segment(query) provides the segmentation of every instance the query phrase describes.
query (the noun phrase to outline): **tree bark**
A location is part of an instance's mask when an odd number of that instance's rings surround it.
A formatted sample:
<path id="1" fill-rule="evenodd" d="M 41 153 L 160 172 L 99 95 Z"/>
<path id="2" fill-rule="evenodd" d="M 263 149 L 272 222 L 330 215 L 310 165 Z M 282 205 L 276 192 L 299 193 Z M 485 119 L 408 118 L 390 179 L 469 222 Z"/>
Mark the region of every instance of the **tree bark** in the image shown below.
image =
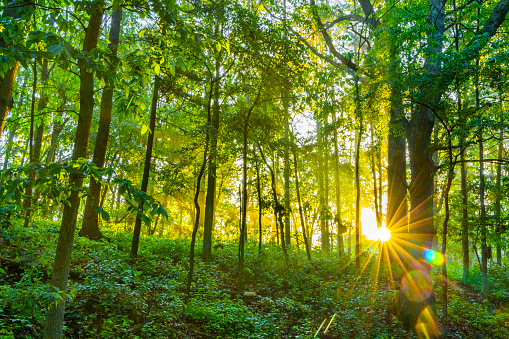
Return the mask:
<path id="1" fill-rule="evenodd" d="M 78 211 L 80 203 L 78 191 L 83 186 L 83 177 L 78 174 L 71 174 L 69 179 L 70 185 L 77 188 L 71 192 L 69 199 L 70 204 L 64 206 L 63 214 L 51 278 L 51 284 L 55 290 L 64 293 L 62 300 L 58 301 L 47 311 L 43 335 L 43 339 L 59 339 L 62 335 L 62 331 L 69 271 Z M 86 158 L 93 112 L 94 100 L 94 75 L 87 70 L 86 58 L 79 61 L 80 75 L 80 111 L 76 133 L 72 159 L 75 161 L 81 158 Z M 97 46 L 102 21 L 103 1 L 93 2 L 95 8 L 91 8 L 88 26 L 85 30 L 85 36 L 83 46 L 83 51 L 85 55 Z"/>
<path id="2" fill-rule="evenodd" d="M 143 192 L 147 192 L 149 178 L 150 176 L 150 170 L 155 130 L 155 122 L 157 114 L 157 106 L 159 95 L 160 79 L 157 75 L 155 78 L 151 107 L 149 132 L 147 142 L 147 146 L 145 158 L 143 176 L 140 191 Z M 139 205 L 139 210 L 136 217 L 130 254 L 135 259 L 137 256 L 142 221 L 140 215 L 143 211 L 145 201 L 142 199 Z"/>
<path id="3" fill-rule="evenodd" d="M 100 168 L 104 167 L 105 158 L 110 131 L 110 127 L 112 116 L 113 92 L 114 88 L 113 81 L 108 80 L 106 85 L 103 90 L 101 99 L 99 123 L 93 157 L 93 163 Z M 98 224 L 98 214 L 96 210 L 99 204 L 101 189 L 101 182 L 91 175 L 89 187 L 90 194 L 87 198 L 82 226 L 79 235 L 92 240 L 97 240 L 103 237 Z M 112 16 L 109 37 L 110 43 L 108 47 L 113 58 L 117 55 L 122 17 L 122 7 L 118 7 Z M 111 76 L 115 76 L 115 65 L 110 63 L 109 70 Z"/>

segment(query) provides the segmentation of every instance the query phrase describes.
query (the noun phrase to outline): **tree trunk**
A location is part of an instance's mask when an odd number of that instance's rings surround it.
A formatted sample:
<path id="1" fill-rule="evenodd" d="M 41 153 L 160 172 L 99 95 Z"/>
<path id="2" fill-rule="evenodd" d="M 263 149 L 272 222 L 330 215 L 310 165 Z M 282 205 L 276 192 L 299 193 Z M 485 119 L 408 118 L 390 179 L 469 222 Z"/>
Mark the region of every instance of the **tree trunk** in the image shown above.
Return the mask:
<path id="1" fill-rule="evenodd" d="M 486 225 L 485 194 L 485 185 L 484 164 L 484 160 L 483 135 L 482 130 L 479 137 L 479 162 L 480 182 L 479 186 L 480 196 L 480 218 L 481 240 L 481 261 L 482 259 L 481 270 L 482 274 L 481 281 L 481 296 L 482 300 L 487 300 L 488 296 L 487 266 L 487 229 Z"/>
<path id="2" fill-rule="evenodd" d="M 374 142 L 374 138 L 373 121 L 370 125 L 371 139 L 371 167 L 373 179 L 373 186 L 374 200 L 376 220 L 377 224 L 377 228 L 382 227 L 381 212 L 381 205 L 379 205 L 378 192 L 376 172 L 376 147 Z"/>
<path id="3" fill-rule="evenodd" d="M 212 236 L 214 224 L 216 185 L 217 159 L 217 149 L 220 121 L 220 111 L 219 98 L 220 82 L 219 78 L 220 74 L 221 59 L 220 55 L 216 58 L 215 67 L 216 67 L 213 93 L 212 124 L 212 128 L 210 134 L 210 142 L 209 161 L 206 198 L 205 205 L 203 242 L 202 245 L 202 254 L 203 258 L 206 262 L 210 262 L 212 259 L 211 248 L 212 250 Z"/>
<path id="4" fill-rule="evenodd" d="M 467 180 L 467 173 L 465 161 L 465 156 L 463 151 L 460 156 L 461 164 L 461 181 L 462 203 L 462 218 L 461 222 L 462 228 L 462 257 L 463 269 L 462 280 L 463 284 L 467 285 L 469 280 L 469 245 L 468 222 L 468 199 L 466 182 Z"/>
<path id="5" fill-rule="evenodd" d="M 78 191 L 83 185 L 83 177 L 78 174 L 71 174 L 69 179 L 70 185 L 77 188 L 71 192 L 69 199 L 69 205 L 65 205 L 64 209 L 51 278 L 51 284 L 56 290 L 64 292 L 63 299 L 47 311 L 43 335 L 43 339 L 59 339 L 62 335 L 62 331 L 69 270 L 75 230 L 80 202 Z M 75 161 L 81 158 L 86 158 L 93 112 L 94 100 L 94 74 L 88 71 L 86 62 L 83 58 L 79 63 L 80 73 L 80 110 L 76 132 L 72 159 Z M 103 1 L 94 3 L 98 8 L 90 9 L 91 13 L 88 26 L 85 30 L 85 36 L 82 50 L 86 54 L 96 47 L 102 21 Z"/>
<path id="6" fill-rule="evenodd" d="M 336 112 L 334 109 L 332 116 L 334 128 L 334 136 L 334 178 L 336 198 L 336 213 L 335 218 L 337 229 L 337 244 L 338 256 L 340 257 L 344 254 L 344 250 L 343 235 L 346 230 L 342 222 L 341 215 L 341 196 L 339 174 L 339 155 L 338 138 L 337 127 Z"/>
<path id="7" fill-rule="evenodd" d="M 443 194 L 445 202 L 445 217 L 443 223 L 442 244 L 442 248 L 441 250 L 444 260 L 442 264 L 442 329 L 441 334 L 442 338 L 447 338 L 448 301 L 448 287 L 447 264 L 445 260 L 447 241 L 448 223 L 450 218 L 449 195 L 450 190 L 454 176 L 455 163 L 453 161 L 451 131 L 444 126 L 447 130 L 448 144 L 448 166 L 447 183 L 446 188 Z"/>
<path id="8" fill-rule="evenodd" d="M 8 140 L 7 140 L 5 148 L 6 148 L 4 155 L 4 159 L 3 170 L 5 170 L 8 168 L 9 160 L 11 155 L 12 149 L 12 145 L 14 138 L 15 135 L 18 128 L 17 126 L 12 126 L 9 131 Z"/>
<path id="9" fill-rule="evenodd" d="M 283 250 L 284 256 L 286 261 L 288 261 L 288 256 L 286 246 L 284 239 L 284 227 L 282 218 L 283 212 L 284 207 L 279 203 L 277 195 L 276 186 L 276 178 L 274 172 L 272 168 L 268 163 L 261 147 L 258 142 L 258 147 L 262 158 L 265 164 L 270 171 L 271 179 L 271 186 L 273 195 L 274 205 L 274 212 L 276 219 L 276 230 L 278 230 L 278 224 L 280 227 L 279 229 L 281 233 L 281 246 Z"/>
<path id="10" fill-rule="evenodd" d="M 100 109 L 99 125 L 94 149 L 93 162 L 98 168 L 103 168 L 106 154 L 112 116 L 113 92 L 114 88 L 113 81 L 108 80 L 106 85 L 102 93 Z M 89 183 L 90 196 L 87 197 L 82 227 L 79 234 L 80 235 L 92 240 L 97 240 L 103 237 L 98 225 L 98 216 L 97 209 L 99 205 L 101 189 L 101 182 L 90 175 L 90 185 Z M 118 7 L 112 16 L 109 37 L 110 42 L 109 47 L 112 57 L 116 56 L 119 42 L 121 22 L 122 18 L 122 8 Z M 115 65 L 110 63 L 109 70 L 111 76 L 115 76 Z"/>
<path id="11" fill-rule="evenodd" d="M 4 128 L 7 116 L 14 103 L 13 96 L 12 98 L 14 83 L 19 65 L 19 61 L 16 61 L 12 67 L 9 67 L 4 75 L 0 77 L 0 139 Z M 31 13 L 33 9 L 31 1 L 25 1 L 17 1 L 9 2 L 2 14 L 2 18 L 11 17 L 13 21 L 24 16 L 31 17 L 27 10 Z M 0 41 L 0 48 L 8 48 L 11 42 L 5 42 L 2 38 Z"/>
<path id="12" fill-rule="evenodd" d="M 362 230 L 361 229 L 361 210 L 360 205 L 361 201 L 360 182 L 360 144 L 363 133 L 363 116 L 361 108 L 360 95 L 359 91 L 358 76 L 355 79 L 355 111 L 356 118 L 359 124 L 358 130 L 356 130 L 355 147 L 355 187 L 356 191 L 355 206 L 355 250 L 356 270 L 359 271 L 360 269 L 360 261 L 361 239 Z"/>
<path id="13" fill-rule="evenodd" d="M 360 269 L 360 258 L 361 242 L 361 238 L 362 230 L 361 223 L 360 192 L 361 189 L 360 184 L 360 166 L 359 162 L 360 158 L 360 141 L 362 134 L 362 126 L 363 124 L 361 119 L 359 130 L 356 131 L 355 146 L 355 190 L 356 194 L 355 201 L 355 262 L 356 270 L 359 271 Z"/>
<path id="14" fill-rule="evenodd" d="M 330 218 L 329 193 L 330 188 L 329 171 L 329 158 L 328 127 L 324 131 L 323 139 L 324 157 L 323 162 L 324 160 L 324 185 L 325 191 L 324 189 L 325 219 L 325 227 L 327 238 L 326 236 L 327 242 L 327 252 L 331 251 L 333 247 L 332 240 L 330 236 L 330 227 L 329 222 Z"/>
<path id="15" fill-rule="evenodd" d="M 312 261 L 311 256 L 310 246 L 306 232 L 306 230 L 304 222 L 303 210 L 302 208 L 300 192 L 298 174 L 298 166 L 296 153 L 297 153 L 295 149 L 293 151 L 294 163 L 296 192 L 297 196 L 299 212 L 300 219 L 303 237 L 305 247 L 308 260 L 310 262 Z"/>
<path id="16" fill-rule="evenodd" d="M 55 155 L 58 142 L 58 139 L 66 123 L 68 122 L 69 118 L 66 118 L 63 122 L 61 121 L 54 120 L 52 130 L 50 145 L 47 153 L 46 156 L 45 164 L 47 165 L 55 161 Z"/>
<path id="17" fill-rule="evenodd" d="M 285 142 L 284 147 L 284 183 L 285 187 L 284 196 L 284 207 L 285 205 L 284 214 L 285 236 L 286 245 L 291 246 L 291 237 L 290 204 L 290 176 L 289 139 L 289 108 L 288 99 L 289 95 L 288 91 L 284 91 L 283 95 L 284 117 L 284 138 Z"/>
<path id="18" fill-rule="evenodd" d="M 33 78 L 32 93 L 31 104 L 30 117 L 29 140 L 29 159 L 30 163 L 33 163 L 35 159 L 34 158 L 33 139 L 34 135 L 35 105 L 35 96 L 37 85 L 37 71 L 36 62 L 34 59 L 33 72 Z M 25 199 L 23 205 L 23 210 L 25 211 L 24 222 L 24 228 L 27 228 L 29 225 L 32 207 L 32 199 L 33 183 L 35 180 L 35 170 L 31 169 L 33 170 L 29 173 L 29 181 L 26 187 L 25 192 Z"/>
<path id="19" fill-rule="evenodd" d="M 329 252 L 329 237 L 326 226 L 326 211 L 324 185 L 324 170 L 323 147 L 323 128 L 321 120 L 317 119 L 316 121 L 317 125 L 317 132 L 318 154 L 318 174 L 319 187 L 318 191 L 319 197 L 319 215 L 320 225 L 321 243 L 321 247 L 322 251 Z"/>
<path id="20" fill-rule="evenodd" d="M 39 125 L 38 125 L 35 137 L 34 152 L 34 162 L 39 162 L 40 161 L 42 145 L 42 141 L 44 134 L 44 129 L 45 127 L 42 112 L 47 106 L 48 102 L 48 97 L 46 89 L 48 78 L 49 80 L 48 62 L 47 58 L 42 62 L 41 79 L 41 84 L 42 86 L 39 100 L 37 110 L 41 116 Z"/>
<path id="21" fill-rule="evenodd" d="M 258 252 L 261 253 L 262 249 L 262 215 L 263 217 L 262 210 L 262 196 L 260 175 L 260 171 L 258 161 L 258 157 L 256 157 L 255 162 L 256 176 L 257 174 L 256 181 L 257 190 L 258 206 L 258 217 L 259 235 L 258 248 Z M 254 150 L 253 153 L 255 152 Z"/>
<path id="22" fill-rule="evenodd" d="M 144 165 L 143 177 L 140 192 L 147 192 L 149 178 L 150 176 L 150 171 L 155 129 L 155 123 L 157 112 L 157 106 L 159 94 L 160 83 L 160 79 L 157 75 L 155 78 L 151 107 L 149 132 L 147 142 L 147 146 Z M 131 248 L 131 257 L 136 258 L 138 249 L 142 221 L 140 215 L 143 211 L 144 200 L 142 199 L 139 205 L 139 210 L 136 217 Z"/>
<path id="23" fill-rule="evenodd" d="M 247 239 L 247 227 L 246 223 L 247 217 L 248 195 L 247 184 L 247 162 L 248 142 L 249 120 L 252 113 L 258 101 L 261 92 L 259 92 L 255 100 L 249 109 L 247 113 L 246 119 L 244 124 L 243 137 L 243 163 L 242 168 L 243 172 L 242 183 L 242 198 L 241 200 L 242 206 L 241 225 L 239 239 L 239 261 L 238 268 L 237 285 L 239 289 L 241 288 L 243 283 L 244 259 L 244 246 Z M 249 101 L 246 99 L 246 103 Z"/>
<path id="24" fill-rule="evenodd" d="M 209 138 L 207 137 L 202 163 L 199 174 L 197 179 L 196 188 L 194 199 L 194 204 L 196 211 L 195 221 L 192 234 L 190 250 L 189 269 L 187 279 L 186 292 L 189 297 L 191 291 L 191 287 L 194 270 L 194 264 L 195 250 L 196 236 L 199 225 L 200 214 L 201 210 L 198 201 L 199 195 L 201 191 L 201 180 L 206 167 L 208 150 Z"/>
<path id="25" fill-rule="evenodd" d="M 497 263 L 500 267 L 502 257 L 501 252 L 502 242 L 501 244 L 502 227 L 501 205 L 502 189 L 501 184 L 502 166 L 503 152 L 504 148 L 503 145 L 504 131 L 503 127 L 500 127 L 498 149 L 498 155 L 496 183 L 495 207 L 496 227 L 496 249 Z M 502 126 L 504 120 L 503 117 L 503 102 L 501 93 L 499 94 L 500 108 L 500 121 Z"/>
<path id="26" fill-rule="evenodd" d="M 433 204 L 434 176 L 435 168 L 430 150 L 431 138 L 434 125 L 434 114 L 431 108 L 437 107 L 441 99 L 441 93 L 427 83 L 423 83 L 421 89 L 422 101 L 426 105 L 418 104 L 413 110 L 411 120 L 407 123 L 406 134 L 408 141 L 411 174 L 410 197 L 411 212 L 410 216 L 411 234 L 417 235 L 409 239 L 408 251 L 412 258 L 408 264 L 408 273 L 403 279 L 404 286 L 400 289 L 399 298 L 400 315 L 404 324 L 408 328 L 414 328 L 417 332 L 424 331 L 428 332 L 431 337 L 440 335 L 432 315 L 435 301 L 430 271 L 432 266 L 422 257 L 423 250 L 431 249 L 433 237 L 436 233 L 433 223 Z M 445 13 L 445 0 L 430 0 L 429 22 L 433 24 L 435 29 L 429 34 L 430 55 L 424 64 L 424 70 L 432 76 L 439 74 L 441 67 L 438 57 L 442 53 Z M 431 312 L 429 319 L 423 319 L 422 312 Z M 422 322 L 420 327 L 415 327 L 418 321 Z M 416 292 L 414 286 L 419 286 Z"/>
<path id="27" fill-rule="evenodd" d="M 36 65 L 34 65 L 34 82 L 31 113 L 30 138 L 30 163 L 39 163 L 42 146 L 42 142 L 44 131 L 44 119 L 41 112 L 47 107 L 48 98 L 45 87 L 49 78 L 48 65 L 48 60 L 46 59 L 42 62 L 41 79 L 42 86 L 37 110 L 41 115 L 39 124 L 36 131 L 35 140 L 35 144 L 34 142 L 33 129 L 35 121 L 34 111 L 36 87 Z M 37 177 L 34 171 L 30 175 L 30 181 L 26 188 L 26 192 L 25 209 L 26 213 L 25 217 L 24 228 L 28 227 L 30 220 L 32 205 L 36 203 L 38 197 L 33 195 L 33 183 Z"/>
<path id="28" fill-rule="evenodd" d="M 8 140 L 5 147 L 6 149 L 4 155 L 4 159 L 3 170 L 7 169 L 12 150 L 12 145 L 16 131 L 17 131 L 18 127 L 19 126 L 15 125 L 11 127 L 10 127 L 9 131 Z M 28 76 L 26 76 L 21 87 L 22 87 L 22 92 L 20 100 L 18 104 L 18 108 L 22 109 L 25 97 L 27 93 L 26 92 L 26 85 Z"/>

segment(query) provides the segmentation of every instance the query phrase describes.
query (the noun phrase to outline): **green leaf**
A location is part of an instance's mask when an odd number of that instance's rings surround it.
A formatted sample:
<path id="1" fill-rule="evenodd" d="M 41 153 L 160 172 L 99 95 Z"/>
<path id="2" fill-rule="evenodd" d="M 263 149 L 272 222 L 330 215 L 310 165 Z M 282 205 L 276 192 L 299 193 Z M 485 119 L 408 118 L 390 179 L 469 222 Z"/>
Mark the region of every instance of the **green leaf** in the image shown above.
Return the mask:
<path id="1" fill-rule="evenodd" d="M 160 74 L 160 65 L 156 63 L 157 64 L 154 64 L 154 72 L 158 77 Z"/>
<path id="2" fill-rule="evenodd" d="M 175 65 L 171 64 L 170 65 L 170 72 L 172 76 L 175 76 L 176 72 L 175 67 Z"/>
<path id="3" fill-rule="evenodd" d="M 145 124 L 143 124 L 141 131 L 141 135 L 144 135 L 148 130 L 148 126 Z"/>
<path id="4" fill-rule="evenodd" d="M 222 47 L 220 43 L 221 42 L 217 42 L 216 47 L 218 51 L 219 52 L 220 52 Z"/>
<path id="5" fill-rule="evenodd" d="M 104 221 L 109 221 L 110 217 L 110 215 L 104 210 L 101 211 L 101 216 Z"/>
<path id="6" fill-rule="evenodd" d="M 62 46 L 59 44 L 55 44 L 50 46 L 47 48 L 47 51 L 51 52 L 53 56 L 55 56 L 59 54 L 64 50 Z"/>

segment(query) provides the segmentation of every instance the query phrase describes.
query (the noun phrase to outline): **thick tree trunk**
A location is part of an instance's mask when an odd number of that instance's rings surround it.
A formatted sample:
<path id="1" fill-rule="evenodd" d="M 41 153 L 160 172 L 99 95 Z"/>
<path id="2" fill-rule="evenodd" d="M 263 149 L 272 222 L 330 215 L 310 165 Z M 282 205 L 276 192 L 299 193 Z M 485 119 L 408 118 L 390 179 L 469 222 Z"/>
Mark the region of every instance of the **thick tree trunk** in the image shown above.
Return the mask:
<path id="1" fill-rule="evenodd" d="M 434 126 L 434 115 L 432 108 L 437 107 L 441 99 L 441 92 L 429 83 L 421 84 L 420 100 L 426 104 L 417 104 L 412 113 L 412 117 L 406 126 L 406 134 L 408 142 L 411 175 L 410 194 L 410 229 L 411 237 L 408 242 L 408 251 L 411 257 L 407 265 L 407 273 L 403 280 L 399 295 L 399 310 L 402 321 L 406 327 L 413 328 L 419 333 L 424 331 L 431 337 L 436 337 L 440 335 L 439 330 L 435 323 L 434 304 L 435 299 L 431 277 L 431 265 L 424 259 L 423 251 L 431 249 L 433 237 L 436 233 L 433 223 L 433 198 L 435 165 L 434 165 L 430 148 L 432 134 Z M 431 0 L 429 21 L 435 28 L 428 37 L 430 49 L 430 54 L 424 66 L 424 71 L 431 75 L 431 79 L 440 72 L 441 66 L 438 56 L 442 53 L 445 13 L 445 0 Z"/>
<path id="2" fill-rule="evenodd" d="M 143 176 L 140 191 L 147 192 L 149 178 L 150 176 L 150 170 L 155 130 L 155 124 L 157 113 L 157 106 L 159 95 L 160 79 L 157 75 L 155 78 L 151 107 L 149 131 L 145 158 Z M 130 253 L 132 258 L 136 258 L 137 256 L 142 220 L 138 211 L 135 223 Z M 140 211 L 143 211 L 144 200 L 142 200 L 139 205 Z"/>
<path id="3" fill-rule="evenodd" d="M 62 336 L 62 332 L 69 271 L 75 230 L 80 202 L 78 191 L 83 185 L 83 177 L 78 174 L 70 174 L 70 185 L 77 188 L 71 192 L 69 199 L 69 205 L 65 205 L 63 213 L 52 273 L 51 284 L 55 290 L 64 292 L 63 299 L 57 302 L 47 311 L 43 335 L 43 339 L 58 339 Z M 87 71 L 87 65 L 84 59 L 79 62 L 80 74 L 80 109 L 72 159 L 77 160 L 81 158 L 86 158 L 93 112 L 94 100 L 94 78 L 93 73 Z M 89 9 L 91 13 L 88 26 L 85 30 L 85 36 L 82 50 L 85 54 L 96 48 L 102 21 L 103 1 L 93 3 L 98 7 Z"/>
<path id="4" fill-rule="evenodd" d="M 99 123 L 93 157 L 93 162 L 101 169 L 104 165 L 110 131 L 110 127 L 112 116 L 113 93 L 114 87 L 112 81 L 108 81 L 106 86 L 103 90 L 101 99 Z M 98 225 L 98 214 L 96 210 L 99 205 L 99 201 L 101 190 L 101 182 L 91 176 L 89 185 L 90 195 L 87 199 L 84 214 L 83 223 L 79 235 L 93 240 L 97 240 L 103 237 Z M 121 22 L 122 18 L 122 8 L 119 6 L 112 16 L 109 37 L 110 42 L 109 47 L 111 55 L 116 57 L 119 42 Z M 112 77 L 115 73 L 115 65 L 110 64 L 109 70 Z"/>

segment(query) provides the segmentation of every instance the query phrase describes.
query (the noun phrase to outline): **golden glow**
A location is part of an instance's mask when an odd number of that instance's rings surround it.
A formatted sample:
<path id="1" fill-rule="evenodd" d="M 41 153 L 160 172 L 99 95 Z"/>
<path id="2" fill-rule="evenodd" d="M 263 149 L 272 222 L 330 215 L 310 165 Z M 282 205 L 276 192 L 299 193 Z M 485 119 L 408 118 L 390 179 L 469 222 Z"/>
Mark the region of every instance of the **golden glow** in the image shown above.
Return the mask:
<path id="1" fill-rule="evenodd" d="M 389 240 L 391 236 L 391 231 L 385 227 L 377 228 L 376 215 L 374 211 L 368 208 L 363 208 L 361 211 L 361 220 L 362 234 L 369 240 L 376 241 L 380 241 L 384 242 Z"/>
<path id="2" fill-rule="evenodd" d="M 385 227 L 382 227 L 377 230 L 377 237 L 379 241 L 383 242 L 388 241 L 391 237 L 391 231 Z"/>

